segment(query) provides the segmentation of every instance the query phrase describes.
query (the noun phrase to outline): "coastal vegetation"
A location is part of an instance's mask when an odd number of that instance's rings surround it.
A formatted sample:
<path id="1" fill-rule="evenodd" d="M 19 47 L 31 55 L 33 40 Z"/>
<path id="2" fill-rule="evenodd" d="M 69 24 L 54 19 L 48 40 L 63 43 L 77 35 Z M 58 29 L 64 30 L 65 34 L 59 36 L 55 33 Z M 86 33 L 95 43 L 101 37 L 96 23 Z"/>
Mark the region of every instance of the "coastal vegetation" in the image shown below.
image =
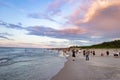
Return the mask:
<path id="1" fill-rule="evenodd" d="M 120 40 L 113 40 L 115 41 L 104 42 L 102 43 L 89 46 L 71 46 L 70 48 L 74 47 L 79 48 L 120 48 Z"/>

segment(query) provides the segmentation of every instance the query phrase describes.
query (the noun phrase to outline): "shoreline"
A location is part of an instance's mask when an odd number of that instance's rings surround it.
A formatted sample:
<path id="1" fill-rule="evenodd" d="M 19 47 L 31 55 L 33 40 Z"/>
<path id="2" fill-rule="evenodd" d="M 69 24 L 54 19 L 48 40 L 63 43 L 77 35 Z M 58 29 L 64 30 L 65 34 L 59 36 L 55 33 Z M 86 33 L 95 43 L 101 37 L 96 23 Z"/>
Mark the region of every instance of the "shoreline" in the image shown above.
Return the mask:
<path id="1" fill-rule="evenodd" d="M 102 56 L 90 56 L 90 61 L 85 61 L 85 57 L 82 56 L 82 52 L 81 54 L 77 54 L 76 60 L 74 61 L 72 61 L 72 57 L 70 55 L 67 61 L 64 65 L 64 66 L 56 75 L 51 78 L 51 80 L 119 80 L 120 78 L 120 58 L 116 58 L 111 56 L 106 57 L 108 56 L 100 57 Z M 99 49 L 100 51 L 102 50 L 100 49 Z M 97 50 L 99 53 L 98 49 Z M 106 50 L 105 48 L 104 50 Z"/>

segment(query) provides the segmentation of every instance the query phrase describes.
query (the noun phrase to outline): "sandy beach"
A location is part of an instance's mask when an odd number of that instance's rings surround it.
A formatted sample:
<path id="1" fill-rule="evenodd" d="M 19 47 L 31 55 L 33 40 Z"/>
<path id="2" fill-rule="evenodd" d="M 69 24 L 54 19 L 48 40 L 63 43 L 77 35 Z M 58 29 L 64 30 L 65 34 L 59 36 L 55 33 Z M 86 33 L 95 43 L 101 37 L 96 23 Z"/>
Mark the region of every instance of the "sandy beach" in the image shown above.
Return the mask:
<path id="1" fill-rule="evenodd" d="M 108 50 L 104 49 L 94 49 L 96 53 L 96 55 L 94 56 L 90 55 L 90 60 L 88 61 L 86 61 L 84 56 L 83 56 L 81 52 L 81 54 L 77 54 L 75 61 L 72 61 L 72 57 L 71 56 L 69 57 L 67 62 L 65 63 L 64 67 L 58 74 L 54 76 L 51 80 L 120 80 L 120 57 L 114 57 L 113 55 L 114 51 L 113 49 L 109 49 L 110 53 L 110 55 L 108 56 L 100 56 L 100 53 L 106 53 L 104 52 Z M 117 50 L 120 51 L 120 49 Z"/>

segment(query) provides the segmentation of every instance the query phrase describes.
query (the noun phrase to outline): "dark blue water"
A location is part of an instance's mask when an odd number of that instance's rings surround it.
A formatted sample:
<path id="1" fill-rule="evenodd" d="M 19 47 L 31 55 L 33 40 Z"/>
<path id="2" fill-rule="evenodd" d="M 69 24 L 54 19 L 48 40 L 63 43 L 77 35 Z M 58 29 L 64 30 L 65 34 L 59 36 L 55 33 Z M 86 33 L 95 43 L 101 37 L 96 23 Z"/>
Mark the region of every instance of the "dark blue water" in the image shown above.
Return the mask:
<path id="1" fill-rule="evenodd" d="M 63 67 L 66 60 L 64 57 L 60 57 L 58 51 L 53 50 L 55 51 L 45 49 L 31 48 L 0 48 L 0 80 L 50 80 L 55 74 L 59 72 L 62 67 Z"/>

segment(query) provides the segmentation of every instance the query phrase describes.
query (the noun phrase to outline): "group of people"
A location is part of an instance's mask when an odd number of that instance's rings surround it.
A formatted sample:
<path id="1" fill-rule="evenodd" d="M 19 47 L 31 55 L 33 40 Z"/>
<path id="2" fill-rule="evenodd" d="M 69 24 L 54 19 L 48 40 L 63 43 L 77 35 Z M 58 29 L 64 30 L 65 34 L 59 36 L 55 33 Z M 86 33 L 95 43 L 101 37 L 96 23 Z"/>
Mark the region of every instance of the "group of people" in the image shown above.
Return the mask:
<path id="1" fill-rule="evenodd" d="M 89 61 L 89 57 L 90 51 L 89 50 L 85 50 L 84 49 L 83 54 L 86 58 L 86 61 Z M 79 52 L 74 50 L 73 48 L 72 53 L 73 61 L 75 61 L 76 53 L 81 53 L 81 50 L 79 50 Z M 95 56 L 95 53 L 94 54 Z"/>
<path id="2" fill-rule="evenodd" d="M 72 60 L 75 61 L 76 54 L 80 54 L 83 53 L 83 57 L 84 56 L 86 61 L 89 61 L 90 57 L 89 59 L 90 55 L 95 56 L 96 54 L 94 50 L 84 49 L 85 50 L 77 49 L 66 49 L 64 50 L 63 51 L 64 55 L 68 55 L 67 53 L 70 52 L 72 52 Z M 107 49 L 106 53 L 101 53 L 100 56 L 105 56 L 103 55 L 109 56 L 110 54 L 110 53 Z M 120 57 L 120 52 L 119 55 Z M 67 57 L 68 57 L 69 56 L 67 56 Z"/>

